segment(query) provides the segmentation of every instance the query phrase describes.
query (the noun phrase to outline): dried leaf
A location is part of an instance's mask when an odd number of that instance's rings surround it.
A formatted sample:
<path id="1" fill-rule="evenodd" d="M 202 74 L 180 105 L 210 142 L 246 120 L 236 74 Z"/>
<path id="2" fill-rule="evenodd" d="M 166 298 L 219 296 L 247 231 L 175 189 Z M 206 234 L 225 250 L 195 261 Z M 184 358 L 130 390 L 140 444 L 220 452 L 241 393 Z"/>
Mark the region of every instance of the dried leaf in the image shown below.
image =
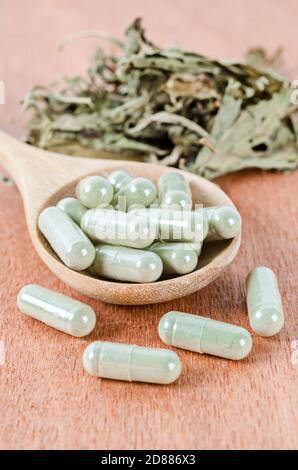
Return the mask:
<path id="1" fill-rule="evenodd" d="M 36 86 L 24 99 L 24 107 L 31 110 L 32 116 L 28 126 L 28 142 L 34 145 L 76 155 L 89 154 L 95 157 L 104 152 L 111 152 L 127 157 L 181 167 L 209 178 L 250 167 L 268 169 L 289 170 L 298 166 L 298 121 L 297 106 L 291 104 L 289 83 L 275 70 L 280 58 L 280 50 L 270 58 L 261 47 L 250 51 L 244 61 L 218 60 L 177 48 L 164 50 L 158 47 L 147 38 L 141 21 L 138 17 L 128 28 L 124 42 L 97 31 L 86 31 L 67 39 L 65 43 L 77 37 L 97 36 L 117 46 L 117 53 L 106 53 L 101 47 L 97 49 L 86 75 L 81 77 L 65 78 L 58 87 L 56 83 L 48 87 Z"/>

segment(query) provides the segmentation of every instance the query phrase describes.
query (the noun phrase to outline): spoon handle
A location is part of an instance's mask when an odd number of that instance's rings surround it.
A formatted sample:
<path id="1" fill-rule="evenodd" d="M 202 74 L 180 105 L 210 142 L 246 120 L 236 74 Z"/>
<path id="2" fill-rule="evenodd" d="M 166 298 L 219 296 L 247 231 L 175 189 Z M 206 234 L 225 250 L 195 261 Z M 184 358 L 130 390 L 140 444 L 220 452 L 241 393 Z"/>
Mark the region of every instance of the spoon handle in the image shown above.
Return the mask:
<path id="1" fill-rule="evenodd" d="M 23 197 L 28 193 L 36 190 L 43 193 L 48 192 L 49 194 L 60 187 L 81 176 L 87 173 L 98 170 L 104 166 L 114 165 L 112 161 L 96 159 L 73 157 L 67 156 L 46 151 L 41 149 L 21 142 L 0 130 L 0 164 L 8 171 L 15 181 Z"/>
<path id="2" fill-rule="evenodd" d="M 24 156 L 24 145 L 12 137 L 0 130 L 0 163 L 9 173 L 14 179 L 16 183 L 21 191 L 22 183 L 21 171 L 22 167 L 22 160 Z"/>

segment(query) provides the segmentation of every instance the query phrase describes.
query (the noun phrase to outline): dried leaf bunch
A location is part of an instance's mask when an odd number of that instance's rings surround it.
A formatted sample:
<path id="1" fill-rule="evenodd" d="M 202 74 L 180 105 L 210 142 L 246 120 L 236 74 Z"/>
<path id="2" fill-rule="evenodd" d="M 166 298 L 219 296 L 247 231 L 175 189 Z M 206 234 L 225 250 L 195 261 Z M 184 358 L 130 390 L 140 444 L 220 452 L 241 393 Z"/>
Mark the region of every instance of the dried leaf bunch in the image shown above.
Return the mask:
<path id="1" fill-rule="evenodd" d="M 65 80 L 63 84 L 53 84 L 48 87 L 34 87 L 24 100 L 25 108 L 32 110 L 32 117 L 29 123 L 28 142 L 39 147 L 77 155 L 84 154 L 83 149 L 90 149 L 98 156 L 102 150 L 186 169 L 211 179 L 224 174 L 248 168 L 291 170 L 298 166 L 298 105 L 291 102 L 292 89 L 289 82 L 273 70 L 279 54 L 269 60 L 262 49 L 255 49 L 242 61 L 215 60 L 202 55 L 178 49 L 161 49 L 147 39 L 140 19 L 136 19 L 127 30 L 125 42 L 106 37 L 121 52 L 106 54 L 102 48 L 98 48 L 86 75 Z"/>

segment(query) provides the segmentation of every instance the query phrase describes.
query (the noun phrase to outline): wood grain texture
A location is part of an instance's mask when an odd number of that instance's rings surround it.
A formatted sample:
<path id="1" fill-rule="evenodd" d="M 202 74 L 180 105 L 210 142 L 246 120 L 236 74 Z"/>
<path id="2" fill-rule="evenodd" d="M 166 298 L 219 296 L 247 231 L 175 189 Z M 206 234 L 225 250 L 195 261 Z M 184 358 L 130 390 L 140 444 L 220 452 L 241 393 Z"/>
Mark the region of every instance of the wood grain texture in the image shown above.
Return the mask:
<path id="1" fill-rule="evenodd" d="M 27 231 L 21 199 L 16 188 L 0 186 L 0 340 L 5 343 L 6 357 L 0 368 L 0 407 L 1 411 L 0 448 L 45 449 L 132 449 L 216 449 L 289 449 L 298 449 L 298 365 L 291 362 L 291 342 L 298 339 L 297 296 L 298 208 L 298 172 L 287 175 L 246 172 L 240 175 L 227 176 L 217 181 L 239 208 L 244 220 L 243 239 L 240 252 L 226 274 L 198 293 L 176 301 L 145 307 L 112 306 L 81 296 L 57 279 L 44 265 L 33 248 Z M 0 108 L 0 126 L 21 135 L 20 124 L 11 125 L 10 118 L 18 108 L 17 101 L 32 84 L 47 81 L 56 73 L 78 67 L 81 60 L 79 50 L 89 47 L 84 44 L 55 60 L 51 47 L 62 35 L 87 27 L 98 27 L 119 34 L 134 13 L 143 14 L 149 24 L 150 33 L 162 44 L 177 43 L 205 52 L 222 55 L 238 56 L 249 45 L 264 43 L 271 49 L 280 44 L 286 47 L 286 68 L 297 79 L 296 40 L 297 2 L 268 0 L 262 2 L 228 1 L 164 1 L 138 2 L 131 0 L 125 2 L 107 1 L 64 1 L 40 2 L 42 7 L 31 1 L 1 0 L 0 39 L 8 46 L 1 52 L 0 75 L 7 81 L 8 97 L 7 105 Z M 276 271 L 284 303 L 286 320 L 285 327 L 279 335 L 269 339 L 254 337 L 253 353 L 245 360 L 238 363 L 178 350 L 183 363 L 183 372 L 179 381 L 169 387 L 108 381 L 93 378 L 82 372 L 81 357 L 84 347 L 94 339 L 129 342 L 149 346 L 163 346 L 157 335 L 157 323 L 162 314 L 171 309 L 182 310 L 236 323 L 248 328 L 245 300 L 244 279 L 250 268 L 263 263 Z M 90 303 L 98 314 L 97 327 L 89 338 L 75 339 L 50 329 L 18 312 L 15 301 L 18 290 L 27 282 L 35 282 Z M 10 29 L 12 23 L 18 33 L 14 35 Z M 44 36 L 45 23 L 49 28 Z"/>

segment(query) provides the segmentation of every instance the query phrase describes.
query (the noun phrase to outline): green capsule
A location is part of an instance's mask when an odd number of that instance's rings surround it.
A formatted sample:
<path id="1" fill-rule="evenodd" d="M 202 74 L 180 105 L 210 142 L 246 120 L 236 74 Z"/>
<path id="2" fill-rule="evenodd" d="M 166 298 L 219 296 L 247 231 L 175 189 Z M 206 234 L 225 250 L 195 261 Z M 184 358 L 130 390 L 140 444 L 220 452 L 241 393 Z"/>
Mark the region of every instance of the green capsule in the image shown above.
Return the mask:
<path id="1" fill-rule="evenodd" d="M 141 177 L 137 177 L 139 178 L 135 178 L 122 188 L 120 190 L 117 194 L 117 201 L 120 210 L 125 211 L 131 207 L 135 205 L 142 205 L 143 207 L 147 207 L 154 202 L 157 196 L 157 190 L 155 185 L 148 179 Z"/>
<path id="2" fill-rule="evenodd" d="M 166 349 L 150 348 L 111 342 L 96 341 L 88 345 L 83 354 L 83 365 L 85 370 L 93 376 L 117 380 L 144 382 L 160 384 L 169 384 L 177 380 L 181 372 L 181 361 L 175 352 Z"/>
<path id="3" fill-rule="evenodd" d="M 113 187 L 115 196 L 123 187 L 124 187 L 131 181 L 133 180 L 133 177 L 127 172 L 123 170 L 117 170 L 113 172 L 107 177 L 107 179 Z"/>
<path id="4" fill-rule="evenodd" d="M 147 283 L 156 281 L 161 276 L 163 269 L 163 265 L 159 256 L 154 253 L 137 249 L 129 248 L 122 246 L 116 246 L 104 244 L 96 245 L 96 254 L 95 259 L 89 270 L 92 274 L 103 277 L 109 278 L 115 280 L 127 282 Z"/>
<path id="5" fill-rule="evenodd" d="M 160 205 L 164 208 L 174 208 L 179 209 L 179 208 L 191 210 L 192 206 L 192 197 L 190 187 L 186 179 L 183 174 L 176 172 L 169 172 L 160 177 L 158 185 L 158 190 Z"/>
<path id="6" fill-rule="evenodd" d="M 161 259 L 163 264 L 163 273 L 167 275 L 175 274 L 179 274 L 181 275 L 189 273 L 195 270 L 198 263 L 198 256 L 194 250 L 191 244 L 185 243 L 172 243 L 156 242 L 148 249 L 158 255 Z"/>
<path id="7" fill-rule="evenodd" d="M 142 249 L 148 247 L 157 237 L 157 225 L 146 218 L 123 212 L 114 210 L 102 209 L 91 209 L 86 212 L 83 217 L 81 223 L 82 230 L 92 239 L 115 245 L 121 245 L 129 247 Z"/>
<path id="8" fill-rule="evenodd" d="M 83 232 L 64 211 L 57 207 L 48 207 L 41 212 L 38 221 L 39 228 L 53 249 L 67 267 L 78 271 L 86 269 L 91 265 L 95 257 L 95 249 L 91 242 Z"/>
<path id="9" fill-rule="evenodd" d="M 228 359 L 239 360 L 244 358 L 250 353 L 252 346 L 252 339 L 250 333 L 243 328 L 238 326 L 213 320 L 208 318 L 175 311 L 172 311 L 165 314 L 159 322 L 158 331 L 161 340 L 168 344 L 184 349 L 200 353 L 204 353 L 213 355 Z"/>
<path id="10" fill-rule="evenodd" d="M 209 230 L 205 241 L 213 241 L 217 240 L 230 239 L 238 235 L 241 229 L 242 222 L 241 217 L 239 213 L 234 206 L 220 206 L 218 207 L 207 207 L 203 209 L 204 213 L 207 218 L 209 226 Z"/>
<path id="11" fill-rule="evenodd" d="M 59 208 L 68 214 L 71 219 L 78 225 L 80 225 L 82 217 L 87 210 L 87 208 L 77 199 L 72 197 L 68 197 L 63 199 L 58 202 L 57 207 Z"/>
<path id="12" fill-rule="evenodd" d="M 192 242 L 200 245 L 207 235 L 208 231 L 208 221 L 202 210 L 191 211 L 185 210 L 176 210 L 160 208 L 154 208 L 139 208 L 131 210 L 128 212 L 141 216 L 145 216 L 158 225 L 158 236 L 160 240 L 167 241 L 175 241 Z"/>
<path id="13" fill-rule="evenodd" d="M 200 255 L 202 250 L 203 244 L 202 242 L 197 242 L 193 243 L 190 243 L 191 248 L 193 249 L 199 259 L 199 257 Z"/>
<path id="14" fill-rule="evenodd" d="M 256 334 L 267 337 L 272 336 L 280 332 L 284 324 L 284 317 L 281 296 L 279 291 L 276 277 L 273 271 L 266 267 L 256 267 L 248 274 L 246 282 L 247 288 L 247 304 L 250 326 Z"/>
<path id="15" fill-rule="evenodd" d="M 20 310 L 27 315 L 63 332 L 78 337 L 82 337 L 91 333 L 95 327 L 96 321 L 96 316 L 94 310 L 88 305 L 59 293 L 50 290 L 34 284 L 23 287 L 20 291 L 17 298 L 17 304 Z"/>
<path id="16" fill-rule="evenodd" d="M 112 200 L 114 192 L 113 187 L 107 179 L 101 176 L 90 176 L 81 180 L 78 184 L 76 188 L 76 196 L 82 204 L 89 208 L 103 207 L 109 204 Z"/>

